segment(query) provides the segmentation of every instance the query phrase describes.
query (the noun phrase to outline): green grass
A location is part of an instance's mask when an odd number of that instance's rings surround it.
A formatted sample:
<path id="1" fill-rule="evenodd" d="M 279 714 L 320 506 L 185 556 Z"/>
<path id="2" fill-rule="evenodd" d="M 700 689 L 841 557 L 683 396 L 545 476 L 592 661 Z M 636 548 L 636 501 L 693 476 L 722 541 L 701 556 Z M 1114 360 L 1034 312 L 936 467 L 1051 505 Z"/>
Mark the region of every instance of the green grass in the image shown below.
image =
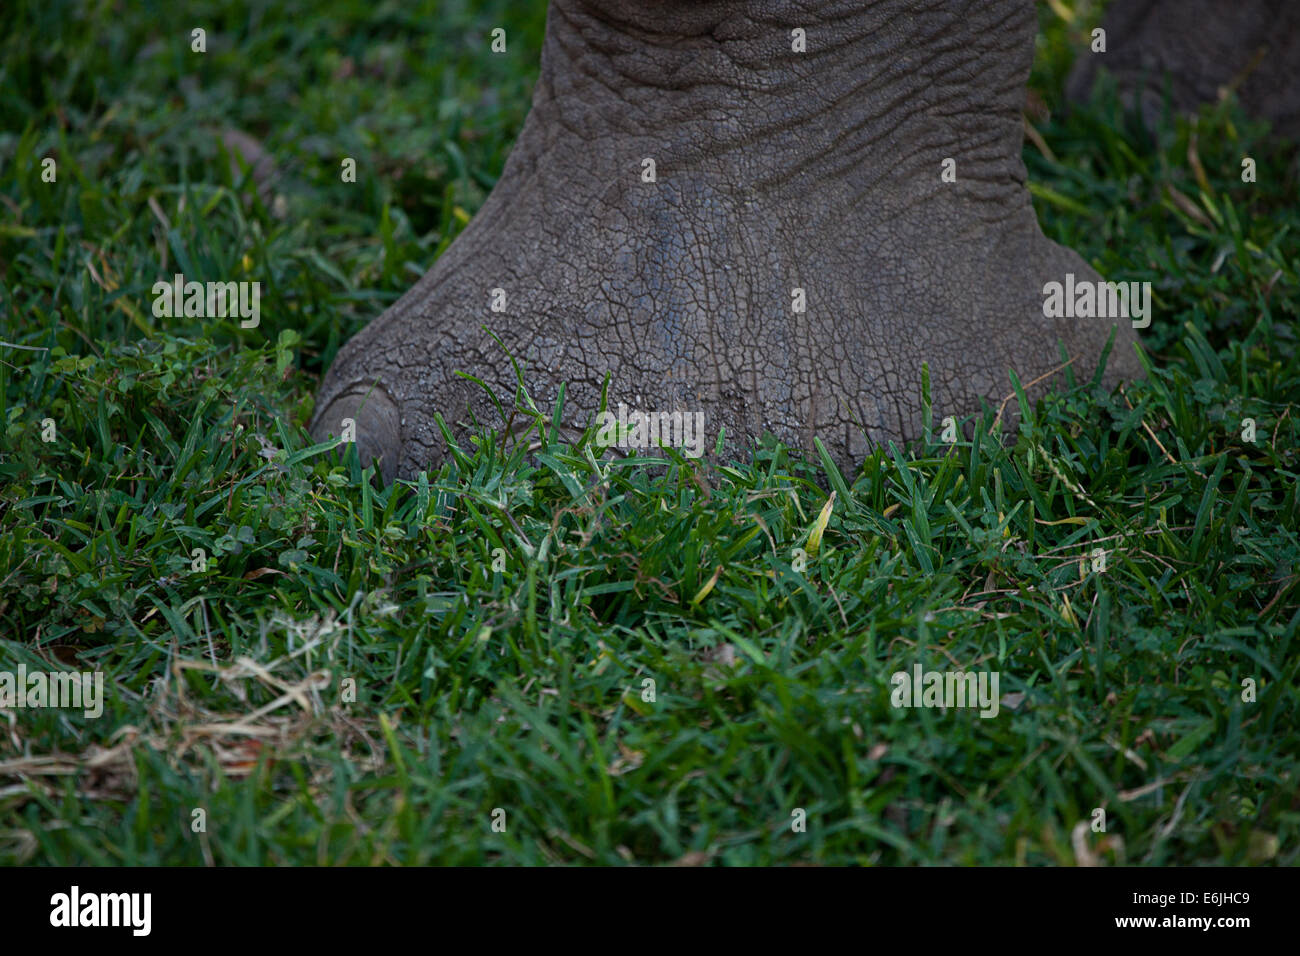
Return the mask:
<path id="1" fill-rule="evenodd" d="M 1110 396 L 1087 384 L 1025 409 L 1019 438 L 881 449 L 853 476 L 767 443 L 748 461 L 717 468 L 673 457 L 604 462 L 551 436 L 551 408 L 536 413 L 537 456 L 504 455 L 491 439 L 460 450 L 441 471 L 385 490 L 305 436 L 316 380 L 339 346 L 433 263 L 487 194 L 525 114 L 544 20 L 541 4 L 471 3 L 81 4 L 19 0 L 0 13 L 0 341 L 0 370 L 0 667 L 101 669 L 107 685 L 102 719 L 54 709 L 0 712 L 0 861 L 51 863 L 992 863 L 1295 864 L 1300 833 L 1296 446 L 1299 429 L 1296 154 L 1225 103 L 1147 134 L 1109 98 L 1067 116 L 1058 92 L 1091 10 L 1071 25 L 1046 6 L 1034 85 L 1052 112 L 1025 151 L 1043 229 L 1113 277 L 1155 283 L 1149 379 Z M 890 674 L 914 666 L 998 671 L 1008 701 L 998 716 L 890 707 Z M 179 269 L 189 278 L 262 281 L 262 327 L 152 316 L 150 287 Z M 213 133 L 229 125 L 260 137 L 280 163 L 279 202 L 261 200 L 245 168 L 233 173 Z M 836 497 L 817 553 L 799 561 L 831 490 Z M 488 53 L 491 27 L 509 29 L 508 54 Z M 192 27 L 208 28 L 208 54 L 189 52 Z M 1108 831 L 1072 834 L 1104 807 Z M 358 159 L 357 183 L 339 182 L 342 157 Z M 1240 182 L 1245 155 L 1258 160 L 1259 183 Z M 57 159 L 57 183 L 41 181 L 42 158 Z"/>

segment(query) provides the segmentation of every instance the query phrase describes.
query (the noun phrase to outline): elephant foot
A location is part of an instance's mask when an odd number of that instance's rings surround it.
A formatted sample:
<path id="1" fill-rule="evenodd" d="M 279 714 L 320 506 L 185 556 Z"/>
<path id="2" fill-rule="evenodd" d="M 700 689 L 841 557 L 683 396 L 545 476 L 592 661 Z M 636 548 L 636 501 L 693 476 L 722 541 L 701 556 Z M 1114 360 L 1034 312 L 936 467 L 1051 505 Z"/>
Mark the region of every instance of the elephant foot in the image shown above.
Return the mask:
<path id="1" fill-rule="evenodd" d="M 441 461 L 446 449 L 435 416 L 441 414 L 459 441 L 476 425 L 508 430 L 519 368 L 532 400 L 548 416 L 566 382 L 562 422 L 576 434 L 595 421 L 602 404 L 673 422 L 664 444 L 687 444 L 683 422 L 702 424 L 707 449 L 725 432 L 724 455 L 741 456 L 764 432 L 803 449 L 819 437 L 842 468 L 854 469 L 873 444 L 922 434 L 922 367 L 928 365 L 934 418 L 966 416 L 1011 394 L 1010 371 L 1041 389 L 1060 381 L 1063 351 L 1080 381 L 1093 374 L 1109 335 L 1117 337 L 1104 382 L 1140 375 L 1130 320 L 1067 309 L 1046 315 L 1044 289 L 1052 282 L 1081 286 L 1099 279 L 1078 256 L 1041 235 L 1025 185 L 1021 109 L 1034 46 L 1034 7 L 1021 0 L 974 0 L 917 7 L 913 0 L 664 2 L 554 0 L 533 107 L 497 186 L 473 221 L 419 283 L 343 348 L 322 383 L 312 431 L 318 440 L 353 427 L 363 461 L 378 461 L 385 477 L 408 476 Z"/>
<path id="2" fill-rule="evenodd" d="M 1117 79 L 1123 96 L 1138 106 L 1148 126 L 1155 126 L 1165 109 L 1166 97 L 1174 109 L 1186 112 L 1217 99 L 1223 89 L 1235 89 L 1246 112 L 1270 121 L 1278 134 L 1300 139 L 1300 4 L 1289 0 L 1116 0 L 1103 18 L 1102 27 L 1106 32 L 1106 52 L 1082 52 L 1067 83 L 1067 97 L 1076 103 L 1088 100 L 1100 70 L 1108 71 Z"/>

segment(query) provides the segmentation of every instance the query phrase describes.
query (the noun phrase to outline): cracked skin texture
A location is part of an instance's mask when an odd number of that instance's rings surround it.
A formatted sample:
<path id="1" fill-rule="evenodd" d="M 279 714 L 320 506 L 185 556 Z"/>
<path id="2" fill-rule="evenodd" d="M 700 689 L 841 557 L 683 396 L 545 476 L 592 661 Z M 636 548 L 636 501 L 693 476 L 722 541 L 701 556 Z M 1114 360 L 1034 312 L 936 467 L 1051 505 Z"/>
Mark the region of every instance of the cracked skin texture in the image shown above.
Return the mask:
<path id="1" fill-rule="evenodd" d="M 441 413 L 461 441 L 470 421 L 502 427 L 496 407 L 479 385 L 454 374 L 461 369 L 490 385 L 508 409 L 516 388 L 513 355 L 536 405 L 547 413 L 566 381 L 565 426 L 580 429 L 594 417 L 607 373 L 610 405 L 657 411 L 704 411 L 708 448 L 725 426 L 724 456 L 741 456 L 764 431 L 805 450 L 819 436 L 842 468 L 855 469 L 873 444 L 921 434 L 921 366 L 929 363 L 935 419 L 978 412 L 981 398 L 997 404 L 1011 391 L 1008 369 L 1028 383 L 1058 367 L 1063 343 L 1081 380 L 1092 374 L 1113 325 L 1117 330 L 1105 384 L 1141 375 L 1128 321 L 1043 318 L 1042 289 L 1047 281 L 1099 278 L 1078 256 L 1041 235 L 1025 185 L 1021 113 L 1034 46 L 1035 16 L 1031 0 L 856 0 L 675 2 L 554 0 L 532 109 L 498 184 L 473 221 L 416 286 L 343 347 L 321 385 L 312 432 L 319 439 L 340 433 L 343 418 L 353 418 L 362 461 L 377 459 L 387 480 L 438 464 L 446 449 L 433 415 Z M 790 51 L 794 27 L 807 30 L 807 53 Z M 942 162 L 956 159 L 956 183 L 941 182 Z M 657 182 L 642 182 L 642 160 L 655 159 Z M 794 288 L 805 289 L 807 312 L 792 312 Z M 493 288 L 506 292 L 505 311 L 489 310 Z"/>

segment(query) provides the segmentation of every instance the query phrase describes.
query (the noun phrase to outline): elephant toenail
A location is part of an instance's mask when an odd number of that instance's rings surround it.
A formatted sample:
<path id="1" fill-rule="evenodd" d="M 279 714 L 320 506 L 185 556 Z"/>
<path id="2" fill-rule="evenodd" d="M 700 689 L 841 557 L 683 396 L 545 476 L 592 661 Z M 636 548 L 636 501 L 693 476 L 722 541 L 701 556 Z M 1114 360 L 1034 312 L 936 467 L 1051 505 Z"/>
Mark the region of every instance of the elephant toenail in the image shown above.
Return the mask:
<path id="1" fill-rule="evenodd" d="M 399 409 L 386 390 L 377 384 L 354 387 L 323 405 L 317 412 L 311 427 L 311 434 L 316 441 L 324 441 L 333 436 L 354 443 L 363 468 L 373 464 L 386 483 L 391 482 L 397 474 L 402 450 L 401 421 Z"/>

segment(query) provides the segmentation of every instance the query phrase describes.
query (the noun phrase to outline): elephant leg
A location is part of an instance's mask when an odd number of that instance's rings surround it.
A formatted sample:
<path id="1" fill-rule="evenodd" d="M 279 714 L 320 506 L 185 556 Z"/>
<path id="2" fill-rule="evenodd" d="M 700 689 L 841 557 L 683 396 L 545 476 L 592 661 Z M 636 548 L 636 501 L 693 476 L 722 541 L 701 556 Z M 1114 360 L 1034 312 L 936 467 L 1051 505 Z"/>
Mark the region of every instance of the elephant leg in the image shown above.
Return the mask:
<path id="1" fill-rule="evenodd" d="M 474 220 L 414 287 L 342 348 L 320 387 L 313 432 L 318 439 L 341 434 L 350 418 L 363 460 L 378 460 L 386 477 L 409 476 L 446 454 L 435 416 L 441 414 L 460 439 L 474 423 L 506 427 L 485 383 L 508 407 L 516 388 L 515 361 L 537 406 L 548 413 L 566 382 L 563 424 L 576 432 L 594 420 L 608 375 L 608 404 L 643 412 L 702 416 L 709 449 L 725 428 L 724 455 L 739 456 L 764 432 L 803 449 L 819 437 L 843 467 L 854 469 L 873 444 L 922 434 L 921 368 L 928 365 L 935 418 L 968 415 L 1011 394 L 1009 370 L 1042 389 L 1059 380 L 1062 348 L 1081 381 L 1093 373 L 1111 330 L 1118 330 L 1105 383 L 1140 374 L 1131 322 L 1044 314 L 1045 284 L 1099 280 L 1079 257 L 1042 236 L 1031 205 L 1022 158 L 1022 106 L 1036 38 L 1032 0 L 553 0 L 532 108 L 497 185 Z"/>
<path id="2" fill-rule="evenodd" d="M 1173 108 L 1189 112 L 1202 103 L 1213 102 L 1226 87 L 1235 89 L 1246 112 L 1271 121 L 1276 131 L 1291 138 L 1300 137 L 1300 4 L 1292 0 L 1116 0 L 1103 18 L 1107 51 L 1082 53 L 1067 83 L 1067 97 L 1077 102 L 1087 100 L 1100 70 L 1114 74 L 1125 96 L 1137 102 L 1148 125 L 1155 125 L 1163 110 L 1167 91 Z"/>

